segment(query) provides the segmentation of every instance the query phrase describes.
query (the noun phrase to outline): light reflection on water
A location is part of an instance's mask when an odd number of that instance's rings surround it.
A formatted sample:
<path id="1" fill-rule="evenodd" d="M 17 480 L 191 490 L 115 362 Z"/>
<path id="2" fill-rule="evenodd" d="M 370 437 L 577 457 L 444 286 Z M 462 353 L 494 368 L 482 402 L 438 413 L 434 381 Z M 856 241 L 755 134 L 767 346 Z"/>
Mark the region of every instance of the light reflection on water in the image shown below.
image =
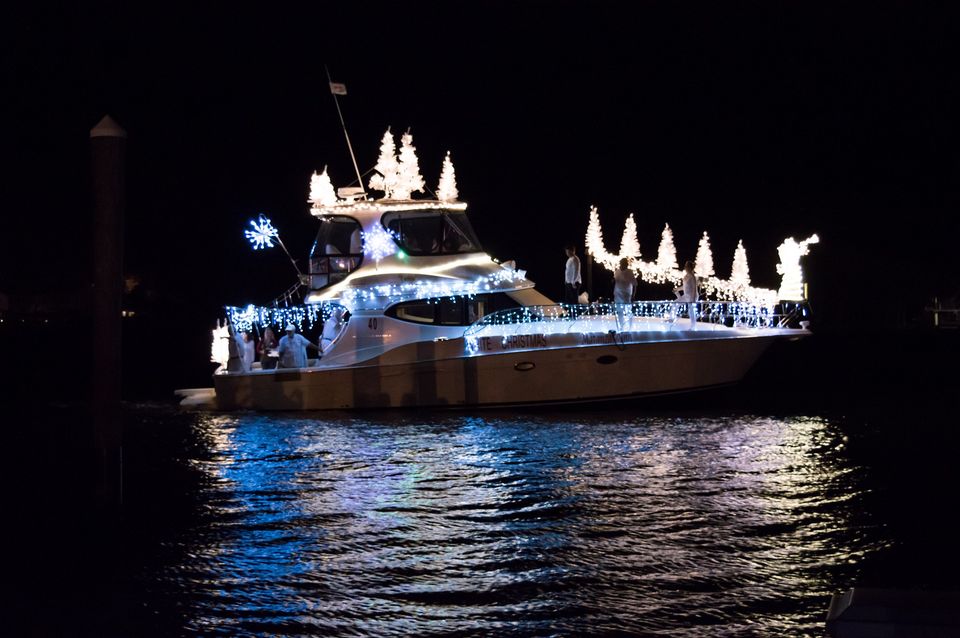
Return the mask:
<path id="1" fill-rule="evenodd" d="M 863 557 L 887 544 L 882 532 L 856 523 L 861 471 L 844 458 L 842 433 L 826 419 L 793 417 L 643 417 L 607 412 L 559 414 L 302 416 L 249 414 L 193 415 L 195 432 L 206 446 L 188 461 L 205 475 L 199 500 L 204 510 L 196 530 L 178 541 L 183 551 L 174 562 L 143 576 L 148 589 L 189 601 L 184 630 L 191 633 L 314 635 L 560 635 L 613 633 L 681 636 L 821 634 L 826 603 Z"/>

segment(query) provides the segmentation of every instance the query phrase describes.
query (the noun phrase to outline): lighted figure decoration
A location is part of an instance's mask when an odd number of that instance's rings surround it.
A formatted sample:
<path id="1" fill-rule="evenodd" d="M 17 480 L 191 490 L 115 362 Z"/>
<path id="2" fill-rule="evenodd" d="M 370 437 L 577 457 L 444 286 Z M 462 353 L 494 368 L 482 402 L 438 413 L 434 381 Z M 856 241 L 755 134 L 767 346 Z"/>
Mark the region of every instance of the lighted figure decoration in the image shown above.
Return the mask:
<path id="1" fill-rule="evenodd" d="M 327 167 L 325 166 L 323 172 L 318 175 L 315 171 L 311 178 L 310 194 L 308 201 L 313 204 L 315 208 L 336 205 L 339 201 L 331 181 L 327 173 Z"/>
<path id="2" fill-rule="evenodd" d="M 780 260 L 776 268 L 778 274 L 782 275 L 781 285 L 777 295 L 780 300 L 797 301 L 804 299 L 802 270 L 800 266 L 800 258 L 809 253 L 809 245 L 819 242 L 819 237 L 815 234 L 800 242 L 796 242 L 792 236 L 788 238 L 777 248 Z"/>
<path id="3" fill-rule="evenodd" d="M 713 260 L 712 252 L 710 247 L 708 234 L 705 230 L 699 243 L 695 263 L 695 272 L 698 277 L 706 278 L 715 274 Z"/>
<path id="4" fill-rule="evenodd" d="M 375 190 L 383 191 L 387 199 L 393 198 L 399 166 L 396 155 L 395 141 L 389 127 L 382 138 L 379 157 L 374 169 L 376 173 L 370 178 L 369 187 Z"/>
<path id="5" fill-rule="evenodd" d="M 277 229 L 272 225 L 271 220 L 260 213 L 258 220 L 251 220 L 250 223 L 253 229 L 244 231 L 244 235 L 248 239 L 255 250 L 270 248 L 274 246 L 273 239 L 277 239 L 279 244 L 279 235 Z"/>
<path id="6" fill-rule="evenodd" d="M 419 170 L 418 161 L 412 141 L 412 135 L 408 132 L 401 136 L 401 148 L 399 154 L 399 164 L 397 172 L 397 180 L 391 198 L 401 200 L 410 199 L 413 192 L 424 192 L 425 182 Z"/>
<path id="7" fill-rule="evenodd" d="M 230 331 L 229 324 L 218 320 L 217 327 L 212 330 L 211 361 L 218 363 L 225 368 L 229 361 L 230 351 L 229 353 Z"/>
<path id="8" fill-rule="evenodd" d="M 382 224 L 374 224 L 371 228 L 369 232 L 361 232 L 364 255 L 378 263 L 386 257 L 396 253 L 398 249 L 395 239 L 395 234 L 382 226 Z"/>
<path id="9" fill-rule="evenodd" d="M 626 258 L 631 262 L 640 259 L 641 255 L 640 246 L 637 233 L 637 229 L 633 214 L 631 212 L 626 221 L 625 226 L 621 241 L 619 256 L 621 258 Z"/>
<path id="10" fill-rule="evenodd" d="M 733 287 L 746 289 L 750 286 L 750 277 L 746 251 L 742 241 L 743 240 L 739 240 L 735 251 L 731 274 L 729 282 Z"/>
<path id="11" fill-rule="evenodd" d="M 455 171 L 450 157 L 450 153 L 448 150 L 443 162 L 442 170 L 438 186 L 437 196 L 440 201 L 449 202 L 456 202 L 459 194 L 456 185 Z"/>

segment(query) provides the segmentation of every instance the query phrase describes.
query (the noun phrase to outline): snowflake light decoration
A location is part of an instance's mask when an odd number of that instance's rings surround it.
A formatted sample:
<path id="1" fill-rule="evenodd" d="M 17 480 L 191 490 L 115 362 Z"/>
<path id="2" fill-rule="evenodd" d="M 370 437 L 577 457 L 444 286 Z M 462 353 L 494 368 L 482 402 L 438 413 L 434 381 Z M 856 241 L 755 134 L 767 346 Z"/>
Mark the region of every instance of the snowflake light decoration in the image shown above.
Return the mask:
<path id="1" fill-rule="evenodd" d="M 396 235 L 379 224 L 375 224 L 368 232 L 361 232 L 364 254 L 378 263 L 383 259 L 397 252 Z"/>
<path id="2" fill-rule="evenodd" d="M 245 230 L 244 235 L 248 239 L 255 250 L 269 248 L 274 246 L 272 239 L 279 238 L 279 234 L 276 228 L 272 224 L 270 220 L 261 213 L 258 220 L 251 220 L 250 224 L 254 230 Z"/>

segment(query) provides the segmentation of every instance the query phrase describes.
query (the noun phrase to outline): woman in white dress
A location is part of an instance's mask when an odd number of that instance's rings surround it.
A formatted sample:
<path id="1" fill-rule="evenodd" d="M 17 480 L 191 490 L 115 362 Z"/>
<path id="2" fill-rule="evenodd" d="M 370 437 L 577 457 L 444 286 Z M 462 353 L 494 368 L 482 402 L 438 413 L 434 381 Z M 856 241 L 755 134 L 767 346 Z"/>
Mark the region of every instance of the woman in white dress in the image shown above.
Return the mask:
<path id="1" fill-rule="evenodd" d="M 616 305 L 616 309 L 619 329 L 623 330 L 626 324 L 632 316 L 631 305 L 636 292 L 637 282 L 636 277 L 632 270 L 628 268 L 628 261 L 625 257 L 620 260 L 619 267 L 614 272 L 614 301 Z"/>

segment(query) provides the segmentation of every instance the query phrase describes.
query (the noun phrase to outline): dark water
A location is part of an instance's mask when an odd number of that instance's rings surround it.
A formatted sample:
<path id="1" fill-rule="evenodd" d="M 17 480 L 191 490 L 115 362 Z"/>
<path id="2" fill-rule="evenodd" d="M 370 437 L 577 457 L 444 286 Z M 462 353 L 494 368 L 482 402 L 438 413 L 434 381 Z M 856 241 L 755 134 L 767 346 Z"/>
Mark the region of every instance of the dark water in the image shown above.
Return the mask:
<path id="1" fill-rule="evenodd" d="M 891 481 L 890 437 L 841 418 L 809 416 L 638 416 L 636 411 L 463 415 L 450 413 L 347 415 L 180 414 L 171 409 L 146 406 L 129 411 L 125 516 L 115 539 L 102 541 L 110 560 L 81 568 L 58 587 L 78 587 L 64 607 L 45 577 L 40 585 L 63 617 L 51 622 L 66 635 L 265 635 L 376 636 L 509 635 L 821 636 L 829 596 L 853 585 L 934 586 L 943 563 L 925 565 L 917 547 L 938 551 L 951 545 L 947 532 L 925 535 L 929 521 L 913 521 L 896 500 L 907 500 Z"/>

